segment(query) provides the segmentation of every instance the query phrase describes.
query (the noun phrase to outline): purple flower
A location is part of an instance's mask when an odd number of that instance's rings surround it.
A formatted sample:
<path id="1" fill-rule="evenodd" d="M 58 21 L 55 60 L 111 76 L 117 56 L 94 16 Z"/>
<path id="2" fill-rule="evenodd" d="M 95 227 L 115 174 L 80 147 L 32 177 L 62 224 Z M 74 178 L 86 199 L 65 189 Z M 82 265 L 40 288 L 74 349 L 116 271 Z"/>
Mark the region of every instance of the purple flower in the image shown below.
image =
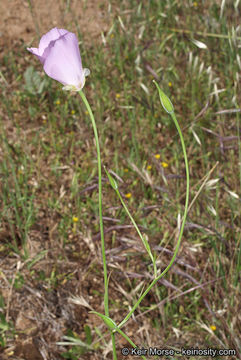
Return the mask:
<path id="1" fill-rule="evenodd" d="M 36 55 L 43 65 L 44 70 L 48 76 L 58 81 L 64 85 L 63 90 L 78 91 L 82 89 L 85 83 L 85 78 L 90 73 L 89 69 L 83 69 L 78 44 L 78 40 L 75 34 L 63 29 L 54 28 L 46 34 L 42 36 L 38 48 L 27 48 L 27 50 Z"/>

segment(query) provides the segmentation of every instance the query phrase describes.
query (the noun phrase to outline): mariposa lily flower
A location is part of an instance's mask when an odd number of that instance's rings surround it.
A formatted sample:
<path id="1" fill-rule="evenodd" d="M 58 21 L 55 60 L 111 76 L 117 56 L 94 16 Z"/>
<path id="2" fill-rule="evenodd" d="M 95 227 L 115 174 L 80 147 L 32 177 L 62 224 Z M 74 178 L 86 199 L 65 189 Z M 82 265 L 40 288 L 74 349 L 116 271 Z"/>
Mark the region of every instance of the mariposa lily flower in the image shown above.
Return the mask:
<path id="1" fill-rule="evenodd" d="M 79 49 L 78 40 L 75 34 L 63 29 L 54 28 L 40 38 L 39 48 L 28 48 L 26 49 L 36 56 L 37 56 L 40 61 L 43 65 L 44 70 L 48 76 L 58 81 L 64 85 L 63 90 L 78 91 L 84 87 L 85 81 L 85 77 L 90 74 L 90 70 L 82 67 L 82 63 Z"/>

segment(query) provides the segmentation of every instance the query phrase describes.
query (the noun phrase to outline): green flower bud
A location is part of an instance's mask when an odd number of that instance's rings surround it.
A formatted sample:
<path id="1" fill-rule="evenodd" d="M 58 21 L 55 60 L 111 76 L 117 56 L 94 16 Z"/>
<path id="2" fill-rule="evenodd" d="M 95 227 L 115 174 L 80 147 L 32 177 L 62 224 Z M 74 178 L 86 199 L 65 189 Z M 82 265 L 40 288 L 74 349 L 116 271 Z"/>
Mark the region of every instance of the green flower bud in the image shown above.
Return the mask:
<path id="1" fill-rule="evenodd" d="M 155 83 L 155 84 L 158 90 L 161 103 L 166 112 L 170 114 L 174 112 L 174 108 L 171 102 L 171 101 L 160 88 L 158 84 L 157 84 L 155 80 L 152 81 Z"/>
<path id="2" fill-rule="evenodd" d="M 93 313 L 97 315 L 102 319 L 109 329 L 110 330 L 116 330 L 117 326 L 117 325 L 112 319 L 107 316 L 102 314 L 95 311 L 91 311 L 90 313 Z"/>

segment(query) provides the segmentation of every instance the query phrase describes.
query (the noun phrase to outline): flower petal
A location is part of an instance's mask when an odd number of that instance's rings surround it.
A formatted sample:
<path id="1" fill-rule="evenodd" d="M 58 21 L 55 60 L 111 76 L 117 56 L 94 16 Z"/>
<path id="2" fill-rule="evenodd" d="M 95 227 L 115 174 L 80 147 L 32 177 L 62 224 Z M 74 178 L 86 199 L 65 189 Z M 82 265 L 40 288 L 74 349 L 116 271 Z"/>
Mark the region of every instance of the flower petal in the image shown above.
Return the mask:
<path id="1" fill-rule="evenodd" d="M 52 46 L 51 42 L 54 41 L 58 40 L 60 37 L 68 33 L 68 31 L 64 29 L 53 28 L 46 34 L 42 36 L 39 44 L 39 48 L 27 48 L 28 52 L 29 51 L 36 56 L 37 56 L 41 63 L 44 64 L 44 63 Z"/>
<path id="2" fill-rule="evenodd" d="M 78 88 L 82 88 L 81 84 L 84 84 L 85 76 L 83 71 L 82 66 L 78 43 L 78 40 L 75 34 L 68 32 L 59 38 L 55 41 L 51 41 L 50 39 L 52 35 L 56 35 L 55 31 L 48 39 L 44 39 L 45 45 L 50 40 L 48 47 L 48 55 L 44 63 L 44 70 L 47 74 L 47 75 L 65 85 L 72 85 Z"/>
<path id="3" fill-rule="evenodd" d="M 57 40 L 62 36 L 68 33 L 68 31 L 64 29 L 52 28 L 49 32 L 42 36 L 39 45 L 39 55 L 41 55 L 41 57 L 48 46 L 49 46 L 51 41 L 53 41 Z"/>
<path id="4" fill-rule="evenodd" d="M 27 50 L 36 56 L 37 56 L 41 63 L 43 64 L 45 59 L 39 54 L 39 49 L 37 48 L 27 48 Z"/>

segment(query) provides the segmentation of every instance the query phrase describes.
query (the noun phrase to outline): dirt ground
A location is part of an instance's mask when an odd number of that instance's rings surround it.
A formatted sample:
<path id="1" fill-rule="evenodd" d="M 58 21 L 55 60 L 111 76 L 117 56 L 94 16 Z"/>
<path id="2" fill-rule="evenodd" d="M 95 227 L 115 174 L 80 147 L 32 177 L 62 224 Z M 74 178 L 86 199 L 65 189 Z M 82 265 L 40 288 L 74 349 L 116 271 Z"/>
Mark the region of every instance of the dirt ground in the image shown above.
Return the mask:
<path id="1" fill-rule="evenodd" d="M 20 42 L 30 45 L 32 41 L 48 31 L 54 27 L 65 28 L 70 31 L 74 31 L 78 28 L 85 38 L 101 40 L 101 32 L 105 32 L 110 26 L 110 17 L 108 11 L 108 1 L 88 0 L 89 1 L 76 0 L 67 1 L 59 0 L 30 0 L 26 1 L 20 0 L 1 0 L 0 5 L 0 12 L 1 16 L 0 25 L 0 54 L 7 50 L 6 46 L 11 48 Z"/>

